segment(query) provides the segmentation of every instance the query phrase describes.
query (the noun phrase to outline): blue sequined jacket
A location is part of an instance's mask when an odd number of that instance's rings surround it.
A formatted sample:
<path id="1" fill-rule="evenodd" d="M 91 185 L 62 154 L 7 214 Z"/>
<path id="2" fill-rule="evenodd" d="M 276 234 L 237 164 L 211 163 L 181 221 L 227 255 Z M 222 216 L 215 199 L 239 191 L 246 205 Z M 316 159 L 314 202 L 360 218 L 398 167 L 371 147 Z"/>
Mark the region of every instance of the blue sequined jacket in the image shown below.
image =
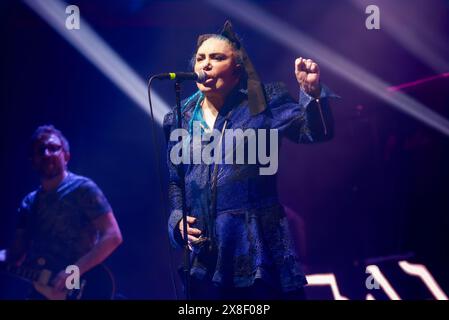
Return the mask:
<path id="1" fill-rule="evenodd" d="M 208 278 L 219 285 L 239 287 L 251 286 L 258 278 L 271 283 L 286 291 L 298 289 L 307 283 L 291 239 L 285 213 L 279 202 L 276 184 L 276 175 L 259 175 L 259 164 L 218 164 L 216 176 L 215 211 L 211 216 L 211 179 L 215 164 L 182 164 L 185 178 L 186 207 L 188 215 L 196 217 L 197 221 L 194 226 L 202 231 L 205 236 L 213 239 L 213 246 L 204 246 L 192 252 L 192 264 L 191 275 L 198 278 Z M 327 99 L 335 95 L 323 85 L 319 101 L 300 90 L 298 103 L 291 97 L 282 83 L 266 84 L 267 109 L 256 115 L 251 115 L 247 102 L 246 90 L 237 89 L 227 98 L 215 121 L 214 129 L 221 130 L 227 118 L 226 129 L 243 129 L 254 128 L 277 129 L 279 141 L 284 137 L 298 143 L 311 143 L 330 139 L 333 134 L 333 122 Z M 177 142 L 169 139 L 170 134 L 177 126 L 176 113 L 174 109 L 165 116 L 163 125 L 167 141 L 167 154 L 169 174 L 169 190 L 170 216 L 168 223 L 169 236 L 173 246 L 182 247 L 182 238 L 179 231 L 178 224 L 182 217 L 182 207 L 179 171 L 170 159 L 170 151 Z M 191 132 L 192 117 L 201 121 L 201 113 L 198 101 L 202 97 L 199 92 L 182 102 L 182 127 Z"/>

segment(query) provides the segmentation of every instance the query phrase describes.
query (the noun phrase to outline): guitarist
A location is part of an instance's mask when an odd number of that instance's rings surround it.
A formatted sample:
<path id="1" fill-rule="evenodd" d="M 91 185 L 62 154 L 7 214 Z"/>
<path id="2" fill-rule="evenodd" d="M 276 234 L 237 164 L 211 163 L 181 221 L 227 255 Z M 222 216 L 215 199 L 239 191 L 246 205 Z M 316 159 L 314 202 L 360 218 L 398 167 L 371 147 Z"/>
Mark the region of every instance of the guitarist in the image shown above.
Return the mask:
<path id="1" fill-rule="evenodd" d="M 51 125 L 45 125 L 37 128 L 32 137 L 29 149 L 33 169 L 37 172 L 40 178 L 40 186 L 24 198 L 19 208 L 18 224 L 14 241 L 12 245 L 7 252 L 7 260 L 18 265 L 22 264 L 36 267 L 36 261 L 40 264 L 45 263 L 45 268 L 50 268 L 56 273 L 51 282 L 52 290 L 60 292 L 66 289 L 66 280 L 69 275 L 65 271 L 68 265 L 77 265 L 81 276 L 89 270 L 103 262 L 122 242 L 122 238 L 120 230 L 110 205 L 102 192 L 93 181 L 88 178 L 77 175 L 68 171 L 67 165 L 70 158 L 69 143 L 60 131 Z M 34 289 L 29 298 L 34 299 L 45 298 Z"/>

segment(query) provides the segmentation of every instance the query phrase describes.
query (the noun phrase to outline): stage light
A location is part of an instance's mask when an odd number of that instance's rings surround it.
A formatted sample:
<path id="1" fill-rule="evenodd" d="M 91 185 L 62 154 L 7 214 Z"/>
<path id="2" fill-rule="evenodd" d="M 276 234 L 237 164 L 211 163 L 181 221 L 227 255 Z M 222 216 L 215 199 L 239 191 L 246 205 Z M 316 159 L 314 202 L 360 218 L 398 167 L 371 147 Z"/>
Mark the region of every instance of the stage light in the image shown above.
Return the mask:
<path id="1" fill-rule="evenodd" d="M 55 0 L 25 0 L 24 2 L 41 17 L 56 31 L 64 38 L 95 66 L 145 112 L 150 115 L 146 82 L 137 75 L 126 63 L 89 25 L 86 21 L 82 19 L 82 7 L 81 11 L 80 28 L 71 30 L 66 28 L 66 8 L 68 5 L 61 1 Z M 169 106 L 155 93 L 152 94 L 155 120 L 162 124 L 164 115 L 170 110 Z"/>
<path id="2" fill-rule="evenodd" d="M 387 103 L 387 104 L 448 136 L 449 136 L 449 121 L 423 104 L 400 92 L 396 92 L 392 93 L 387 90 L 391 85 L 372 74 L 363 68 L 353 63 L 324 45 L 313 39 L 302 32 L 293 28 L 279 19 L 246 1 L 220 1 L 206 0 L 211 6 L 215 7 L 229 15 L 234 17 L 244 23 L 249 25 L 270 38 L 306 57 L 312 57 L 321 65 L 334 72 L 354 85 Z"/>

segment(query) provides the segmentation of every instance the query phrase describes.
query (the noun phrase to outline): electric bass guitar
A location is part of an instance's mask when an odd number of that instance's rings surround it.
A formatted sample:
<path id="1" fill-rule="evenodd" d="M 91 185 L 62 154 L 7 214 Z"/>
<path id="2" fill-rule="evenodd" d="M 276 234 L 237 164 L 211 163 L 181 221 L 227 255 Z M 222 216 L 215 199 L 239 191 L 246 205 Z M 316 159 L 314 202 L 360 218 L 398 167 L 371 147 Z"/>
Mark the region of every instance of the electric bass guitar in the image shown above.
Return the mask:
<path id="1" fill-rule="evenodd" d="M 24 266 L 17 266 L 11 263 L 0 261 L 0 270 L 25 280 L 31 282 L 35 289 L 46 298 L 50 300 L 108 300 L 113 299 L 115 292 L 115 282 L 112 273 L 105 265 L 101 264 L 93 268 L 81 276 L 78 285 L 76 289 L 67 289 L 60 291 L 53 288 L 51 284 L 54 278 L 60 270 L 52 270 L 45 267 L 45 259 L 41 258 L 37 260 L 40 261 L 38 268 L 32 268 Z"/>

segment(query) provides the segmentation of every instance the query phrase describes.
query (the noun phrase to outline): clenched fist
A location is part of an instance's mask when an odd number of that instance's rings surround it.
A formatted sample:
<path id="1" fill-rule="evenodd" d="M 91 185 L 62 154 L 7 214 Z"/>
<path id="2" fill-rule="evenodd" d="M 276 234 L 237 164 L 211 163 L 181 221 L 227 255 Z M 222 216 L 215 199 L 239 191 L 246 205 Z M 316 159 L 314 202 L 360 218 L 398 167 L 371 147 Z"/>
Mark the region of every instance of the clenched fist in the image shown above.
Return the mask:
<path id="1" fill-rule="evenodd" d="M 319 81 L 320 77 L 320 71 L 318 66 L 313 60 L 300 57 L 295 60 L 295 74 L 298 82 L 301 88 L 308 94 L 318 99 L 321 90 Z"/>

